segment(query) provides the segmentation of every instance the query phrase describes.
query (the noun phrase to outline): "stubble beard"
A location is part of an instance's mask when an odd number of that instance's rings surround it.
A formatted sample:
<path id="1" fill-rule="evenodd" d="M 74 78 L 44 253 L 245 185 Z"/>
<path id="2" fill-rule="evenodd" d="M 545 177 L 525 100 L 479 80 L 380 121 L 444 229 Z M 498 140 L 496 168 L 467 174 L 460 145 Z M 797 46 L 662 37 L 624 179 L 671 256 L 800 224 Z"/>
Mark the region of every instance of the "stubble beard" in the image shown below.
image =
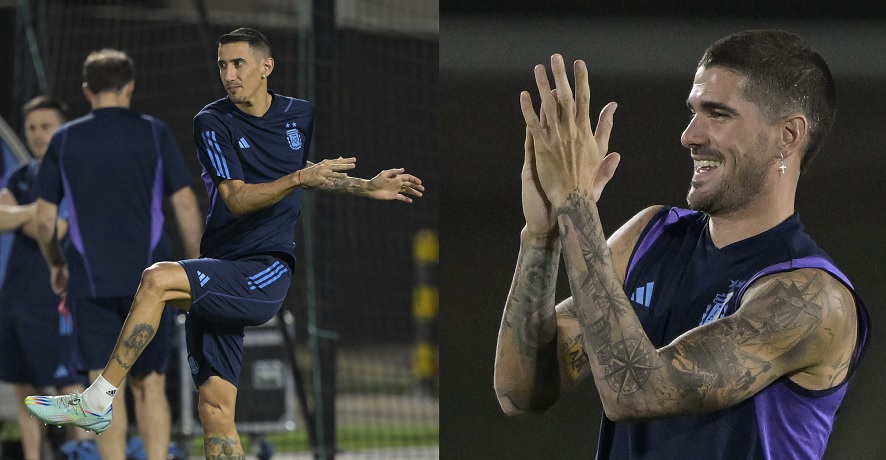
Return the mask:
<path id="1" fill-rule="evenodd" d="M 711 216 L 727 215 L 740 210 L 760 194 L 763 188 L 766 174 L 769 165 L 762 161 L 746 162 L 742 164 L 734 163 L 735 168 L 731 174 L 723 174 L 711 190 L 703 192 L 696 189 L 696 184 L 692 182 L 686 199 L 690 209 L 703 212 Z"/>

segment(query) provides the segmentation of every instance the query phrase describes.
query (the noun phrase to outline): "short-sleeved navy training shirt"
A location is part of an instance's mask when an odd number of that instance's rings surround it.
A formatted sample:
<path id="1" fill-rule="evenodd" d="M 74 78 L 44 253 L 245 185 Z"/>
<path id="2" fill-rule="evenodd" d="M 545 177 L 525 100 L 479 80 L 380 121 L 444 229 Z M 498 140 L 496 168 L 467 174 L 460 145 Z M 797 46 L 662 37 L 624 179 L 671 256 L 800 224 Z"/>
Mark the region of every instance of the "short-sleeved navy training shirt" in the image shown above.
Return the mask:
<path id="1" fill-rule="evenodd" d="M 64 125 L 53 135 L 40 171 L 41 199 L 57 204 L 65 196 L 69 207 L 69 243 L 65 248 L 70 274 L 68 293 L 70 297 L 113 297 L 134 295 L 144 269 L 153 263 L 171 258 L 171 246 L 164 232 L 163 198 L 191 184 L 191 178 L 171 133 L 162 121 L 124 108 L 98 108 L 89 114 Z"/>
<path id="2" fill-rule="evenodd" d="M 220 259 L 233 259 L 251 254 L 276 253 L 292 264 L 293 239 L 294 225 L 301 212 L 301 188 L 295 191 L 276 204 L 264 209 L 238 217 L 229 212 L 217 189 L 219 182 L 230 179 L 241 180 L 248 184 L 271 182 L 305 167 L 313 127 L 314 113 L 313 106 L 307 101 L 274 94 L 269 91 L 273 98 L 270 108 L 262 117 L 256 117 L 241 111 L 227 98 L 216 101 L 203 108 L 194 118 L 194 137 L 209 199 L 209 208 L 205 230 L 201 243 L 201 256 Z"/>

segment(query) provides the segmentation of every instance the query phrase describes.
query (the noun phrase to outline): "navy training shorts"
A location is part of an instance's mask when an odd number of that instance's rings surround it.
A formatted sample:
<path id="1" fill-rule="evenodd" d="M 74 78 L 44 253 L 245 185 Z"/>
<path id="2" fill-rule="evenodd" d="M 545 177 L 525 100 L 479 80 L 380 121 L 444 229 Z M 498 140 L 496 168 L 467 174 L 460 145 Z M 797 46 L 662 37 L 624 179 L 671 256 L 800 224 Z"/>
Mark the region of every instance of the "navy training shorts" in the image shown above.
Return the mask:
<path id="1" fill-rule="evenodd" d="M 189 363 L 194 383 L 198 387 L 208 379 L 210 375 L 216 374 L 234 385 L 238 385 L 242 362 L 244 327 L 261 325 L 270 320 L 280 309 L 286 297 L 291 281 L 291 267 L 282 260 L 270 255 L 257 255 L 235 260 L 225 260 L 205 258 L 178 261 L 186 271 L 191 287 L 192 303 L 187 315 L 186 330 Z"/>
<path id="2" fill-rule="evenodd" d="M 104 369 L 110 358 L 132 304 L 133 297 L 123 297 L 95 298 L 82 297 L 73 299 L 78 363 L 80 370 L 99 370 Z M 175 317 L 177 310 L 171 307 L 164 308 L 158 329 L 153 339 L 145 348 L 130 370 L 130 375 L 138 377 L 147 375 L 154 371 L 165 375 L 168 369 L 172 347 L 171 342 Z"/>
<path id="3" fill-rule="evenodd" d="M 61 387 L 79 383 L 84 384 L 88 383 L 85 375 L 77 372 L 74 353 L 73 319 L 68 305 L 64 302 L 58 303 L 58 297 L 47 300 L 42 298 L 39 305 L 28 302 L 33 299 L 5 298 L 0 304 L 0 380 L 16 384 L 30 384 L 39 389 L 50 386 Z"/>

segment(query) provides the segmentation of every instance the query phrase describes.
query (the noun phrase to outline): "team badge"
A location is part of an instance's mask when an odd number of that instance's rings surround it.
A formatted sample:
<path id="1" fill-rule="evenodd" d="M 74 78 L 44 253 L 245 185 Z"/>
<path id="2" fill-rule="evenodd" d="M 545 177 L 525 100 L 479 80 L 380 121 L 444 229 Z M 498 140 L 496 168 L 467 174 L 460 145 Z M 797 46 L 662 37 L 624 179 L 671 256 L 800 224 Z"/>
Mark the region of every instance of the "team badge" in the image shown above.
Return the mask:
<path id="1" fill-rule="evenodd" d="M 287 123 L 286 126 L 288 128 L 291 126 L 292 129 L 288 129 L 286 132 L 289 144 L 292 150 L 296 150 L 301 149 L 302 145 L 302 140 L 301 135 L 299 131 L 296 127 L 296 123 Z"/>
<path id="2" fill-rule="evenodd" d="M 702 316 L 699 325 L 703 325 L 727 316 L 730 301 L 741 289 L 746 282 L 743 280 L 730 280 L 730 285 L 727 292 L 717 294 L 712 302 L 706 308 L 705 312 Z"/>

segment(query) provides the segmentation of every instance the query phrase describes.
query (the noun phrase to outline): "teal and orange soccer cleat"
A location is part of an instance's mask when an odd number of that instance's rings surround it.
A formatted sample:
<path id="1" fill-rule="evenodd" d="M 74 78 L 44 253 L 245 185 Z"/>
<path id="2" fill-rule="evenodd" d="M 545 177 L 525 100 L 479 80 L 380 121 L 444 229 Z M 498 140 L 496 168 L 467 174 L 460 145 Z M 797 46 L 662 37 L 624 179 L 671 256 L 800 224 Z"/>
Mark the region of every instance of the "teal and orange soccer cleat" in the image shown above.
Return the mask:
<path id="1" fill-rule="evenodd" d="M 28 396 L 24 401 L 25 406 L 30 413 L 45 423 L 63 426 L 70 425 L 80 427 L 87 431 L 93 431 L 98 434 L 108 429 L 112 419 L 112 408 L 108 409 L 106 413 L 100 414 L 90 412 L 83 404 L 82 397 L 78 392 L 72 394 L 59 396 Z"/>

